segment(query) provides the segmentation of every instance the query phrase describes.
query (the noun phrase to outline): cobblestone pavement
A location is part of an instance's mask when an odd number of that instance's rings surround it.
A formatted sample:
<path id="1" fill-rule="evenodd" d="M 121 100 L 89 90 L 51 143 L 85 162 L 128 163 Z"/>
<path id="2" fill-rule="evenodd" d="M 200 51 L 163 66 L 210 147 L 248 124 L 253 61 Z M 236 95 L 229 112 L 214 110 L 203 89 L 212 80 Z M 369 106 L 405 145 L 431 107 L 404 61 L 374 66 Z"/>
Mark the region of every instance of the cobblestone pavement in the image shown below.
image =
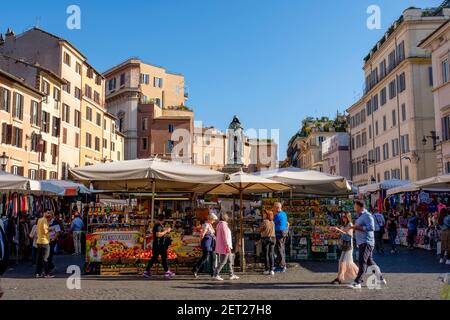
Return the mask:
<path id="1" fill-rule="evenodd" d="M 305 262 L 293 265 L 286 274 L 280 274 L 270 277 L 257 274 L 240 274 L 241 279 L 234 282 L 229 281 L 219 282 L 212 281 L 208 276 L 202 276 L 196 280 L 189 276 L 178 276 L 170 281 L 157 276 L 150 280 L 145 280 L 137 276 L 102 277 L 98 276 L 82 276 L 81 290 L 69 290 L 66 286 L 66 266 L 72 264 L 82 264 L 80 257 L 64 256 L 55 257 L 58 268 L 55 279 L 33 279 L 33 267 L 23 264 L 9 270 L 3 277 L 1 284 L 5 292 L 4 299 L 149 299 L 173 299 L 177 300 L 194 299 L 239 299 L 262 300 L 294 299 L 348 299 L 353 300 L 366 299 L 370 300 L 387 299 L 413 300 L 418 299 L 440 299 L 441 283 L 437 280 L 440 274 L 450 272 L 450 266 L 439 265 L 436 257 L 433 253 L 417 249 L 413 251 L 402 249 L 398 255 L 387 254 L 376 256 L 376 260 L 387 278 L 388 285 L 380 290 L 370 290 L 366 288 L 359 290 L 351 290 L 344 285 L 338 286 L 328 284 L 335 276 L 337 264 L 333 262 Z"/>

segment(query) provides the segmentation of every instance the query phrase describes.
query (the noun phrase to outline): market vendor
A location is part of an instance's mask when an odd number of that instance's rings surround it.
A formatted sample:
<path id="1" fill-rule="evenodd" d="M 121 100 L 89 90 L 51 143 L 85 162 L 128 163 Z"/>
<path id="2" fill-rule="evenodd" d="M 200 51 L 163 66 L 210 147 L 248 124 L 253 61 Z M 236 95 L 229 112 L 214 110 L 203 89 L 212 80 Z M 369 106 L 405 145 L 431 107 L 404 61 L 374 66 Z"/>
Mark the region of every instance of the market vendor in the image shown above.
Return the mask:
<path id="1" fill-rule="evenodd" d="M 191 207 L 187 207 L 185 210 L 185 216 L 182 221 L 183 223 L 184 235 L 192 235 L 194 226 L 194 221 L 192 208 Z"/>

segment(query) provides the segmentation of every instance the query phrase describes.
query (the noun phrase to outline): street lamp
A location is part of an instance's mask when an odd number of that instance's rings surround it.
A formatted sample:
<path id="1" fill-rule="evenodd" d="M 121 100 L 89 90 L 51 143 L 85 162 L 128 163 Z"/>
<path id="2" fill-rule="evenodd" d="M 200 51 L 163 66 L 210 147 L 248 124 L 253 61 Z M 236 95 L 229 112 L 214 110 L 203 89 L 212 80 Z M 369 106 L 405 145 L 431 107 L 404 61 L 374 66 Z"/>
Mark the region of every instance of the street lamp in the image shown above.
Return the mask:
<path id="1" fill-rule="evenodd" d="M 425 147 L 427 143 L 427 138 L 428 138 L 432 139 L 433 143 L 433 149 L 436 150 L 437 142 L 440 138 L 436 135 L 436 131 L 431 131 L 431 136 L 424 136 L 422 140 L 422 143 Z"/>
<path id="2" fill-rule="evenodd" d="M 4 151 L 3 153 L 0 157 L 0 164 L 3 172 L 7 171 L 6 170 L 6 167 L 9 159 L 9 155 L 8 157 Z"/>

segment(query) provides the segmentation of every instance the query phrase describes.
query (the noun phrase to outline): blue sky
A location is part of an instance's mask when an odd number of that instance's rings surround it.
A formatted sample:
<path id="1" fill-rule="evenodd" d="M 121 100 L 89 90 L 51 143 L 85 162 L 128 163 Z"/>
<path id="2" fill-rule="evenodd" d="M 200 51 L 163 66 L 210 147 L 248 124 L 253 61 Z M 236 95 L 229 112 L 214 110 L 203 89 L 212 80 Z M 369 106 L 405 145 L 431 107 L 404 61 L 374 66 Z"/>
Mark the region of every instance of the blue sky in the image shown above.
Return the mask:
<path id="1" fill-rule="evenodd" d="M 196 120 L 225 130 L 234 114 L 238 115 L 245 128 L 268 129 L 280 129 L 280 158 L 284 159 L 287 141 L 298 130 L 302 119 L 307 116 L 333 116 L 356 101 L 363 88 L 362 59 L 384 33 L 391 23 L 400 16 L 403 10 L 411 6 L 430 7 L 439 5 L 443 0 L 350 0 L 328 1 L 304 0 L 179 0 L 88 1 L 17 1 L 2 2 L 0 14 L 0 32 L 11 26 L 17 34 L 39 23 L 40 27 L 69 40 L 83 52 L 98 70 L 103 71 L 131 56 L 137 56 L 146 61 L 185 75 L 190 97 L 187 104 L 194 108 Z M 66 8 L 73 3 L 81 7 L 81 30 L 68 30 Z M 380 5 L 382 30 L 369 30 L 366 26 L 368 5 Z"/>

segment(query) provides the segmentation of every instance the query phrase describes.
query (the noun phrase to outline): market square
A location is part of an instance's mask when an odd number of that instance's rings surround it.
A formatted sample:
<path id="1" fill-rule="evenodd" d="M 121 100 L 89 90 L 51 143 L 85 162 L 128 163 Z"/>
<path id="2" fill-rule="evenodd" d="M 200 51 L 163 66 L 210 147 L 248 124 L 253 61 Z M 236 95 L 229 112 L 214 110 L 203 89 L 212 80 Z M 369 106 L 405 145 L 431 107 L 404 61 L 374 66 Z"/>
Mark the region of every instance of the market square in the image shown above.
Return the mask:
<path id="1" fill-rule="evenodd" d="M 330 12 L 312 2 L 285 1 L 277 5 L 234 2 L 167 3 L 159 0 L 109 5 L 81 0 L 79 4 L 58 6 L 30 4 L 21 14 L 14 3 L 5 6 L 0 26 L 0 300 L 135 301 L 222 301 L 226 315 L 271 315 L 271 300 L 344 300 L 357 301 L 400 300 L 450 300 L 450 0 L 409 0 L 409 5 L 391 1 L 342 3 Z M 177 305 L 178 315 L 216 317 L 217 308 L 187 304 Z M 321 12 L 329 16 L 314 19 L 308 12 Z M 235 300 L 265 303 L 233 305 Z M 108 16 L 92 19 L 92 12 Z M 149 27 L 149 12 L 156 13 Z"/>

